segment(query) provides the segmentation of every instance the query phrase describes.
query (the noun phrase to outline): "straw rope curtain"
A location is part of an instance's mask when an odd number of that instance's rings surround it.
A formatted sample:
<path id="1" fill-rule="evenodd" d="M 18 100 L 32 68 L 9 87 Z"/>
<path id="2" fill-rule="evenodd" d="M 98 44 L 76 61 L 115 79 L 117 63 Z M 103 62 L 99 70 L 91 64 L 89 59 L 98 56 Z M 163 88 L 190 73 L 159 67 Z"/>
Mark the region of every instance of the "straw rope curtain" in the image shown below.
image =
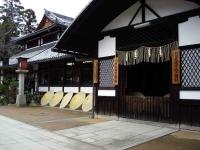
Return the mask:
<path id="1" fill-rule="evenodd" d="M 176 41 L 174 42 L 163 46 L 157 47 L 146 47 L 144 46 L 139 48 L 135 50 L 129 51 L 117 51 L 117 53 L 119 60 L 119 64 L 122 65 L 135 65 L 143 62 L 158 63 L 163 62 L 170 61 L 172 50 L 174 50 L 178 49 L 178 42 Z"/>

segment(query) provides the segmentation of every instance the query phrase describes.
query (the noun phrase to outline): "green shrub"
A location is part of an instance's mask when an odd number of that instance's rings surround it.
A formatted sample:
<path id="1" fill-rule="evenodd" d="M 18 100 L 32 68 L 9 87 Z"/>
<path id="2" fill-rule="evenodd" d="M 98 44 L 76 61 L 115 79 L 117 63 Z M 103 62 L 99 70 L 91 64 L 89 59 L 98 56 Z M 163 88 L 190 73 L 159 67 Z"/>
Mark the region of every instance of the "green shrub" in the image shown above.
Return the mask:
<path id="1" fill-rule="evenodd" d="M 18 83 L 19 82 L 12 78 L 8 78 L 4 79 L 4 80 L 2 84 L 0 84 L 0 105 L 6 105 L 10 103 L 14 104 L 16 102 L 16 98 Z"/>
<path id="2" fill-rule="evenodd" d="M 26 96 L 27 104 L 30 106 L 37 106 L 37 98 L 38 94 L 36 93 L 31 92 L 27 91 L 25 92 Z"/>
<path id="3" fill-rule="evenodd" d="M 0 98 L 0 105 L 7 105 L 8 104 L 8 100 L 6 96 L 5 95 L 1 95 Z"/>

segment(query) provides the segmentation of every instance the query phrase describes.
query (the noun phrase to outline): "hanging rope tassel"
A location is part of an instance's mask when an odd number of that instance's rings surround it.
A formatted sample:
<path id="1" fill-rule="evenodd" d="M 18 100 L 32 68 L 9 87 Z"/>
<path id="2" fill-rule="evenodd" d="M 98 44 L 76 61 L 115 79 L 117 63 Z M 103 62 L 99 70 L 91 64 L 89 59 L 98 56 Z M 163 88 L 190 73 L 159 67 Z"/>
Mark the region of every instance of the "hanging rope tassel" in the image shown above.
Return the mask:
<path id="1" fill-rule="evenodd" d="M 176 41 L 174 42 L 163 46 L 157 47 L 146 47 L 144 46 L 134 50 L 130 51 L 117 51 L 118 57 L 119 57 L 119 61 L 120 65 L 133 65 L 138 64 L 144 62 L 158 63 L 163 62 L 170 61 L 171 57 L 171 54 L 173 50 L 178 49 L 178 42 Z"/>

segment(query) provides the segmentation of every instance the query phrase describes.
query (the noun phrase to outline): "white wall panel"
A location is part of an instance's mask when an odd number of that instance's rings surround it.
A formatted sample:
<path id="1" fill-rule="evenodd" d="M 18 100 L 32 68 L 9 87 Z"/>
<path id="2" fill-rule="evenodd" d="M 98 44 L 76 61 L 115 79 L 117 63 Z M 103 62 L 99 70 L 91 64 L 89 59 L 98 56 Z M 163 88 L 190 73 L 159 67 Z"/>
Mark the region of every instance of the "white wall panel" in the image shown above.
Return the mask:
<path id="1" fill-rule="evenodd" d="M 110 56 L 114 56 L 116 52 L 116 40 L 115 36 L 114 38 L 107 36 L 106 35 L 103 40 L 99 41 L 98 48 L 98 57 L 101 58 Z"/>
<path id="2" fill-rule="evenodd" d="M 180 99 L 191 100 L 200 100 L 200 91 L 180 91 Z"/>
<path id="3" fill-rule="evenodd" d="M 199 38 L 200 32 L 200 20 L 199 16 L 194 17 L 190 18 L 187 20 L 189 21 L 179 24 L 179 46 L 183 46 L 196 44 L 200 44 L 200 36 Z"/>
<path id="4" fill-rule="evenodd" d="M 50 87 L 50 91 L 57 92 L 64 91 L 62 89 L 64 88 L 61 87 Z"/>
<path id="5" fill-rule="evenodd" d="M 98 96 L 102 96 L 111 97 L 115 97 L 116 95 L 116 91 L 114 90 L 98 90 Z"/>
<path id="6" fill-rule="evenodd" d="M 39 92 L 47 92 L 48 91 L 48 87 L 39 87 L 38 91 L 39 89 Z"/>
<path id="7" fill-rule="evenodd" d="M 113 20 L 102 30 L 105 31 L 106 31 L 122 27 L 127 26 L 136 12 L 137 10 L 140 6 L 140 2 L 137 2 L 137 3 L 133 5 L 126 10 Z M 141 16 L 141 12 L 140 11 L 134 23 L 138 23 L 142 21 L 141 18 L 142 14 Z"/>
<path id="8" fill-rule="evenodd" d="M 64 87 L 64 92 L 66 93 L 71 92 L 78 93 L 79 91 L 78 87 Z"/>
<path id="9" fill-rule="evenodd" d="M 82 92 L 89 93 L 93 93 L 93 87 L 81 87 L 80 90 Z"/>

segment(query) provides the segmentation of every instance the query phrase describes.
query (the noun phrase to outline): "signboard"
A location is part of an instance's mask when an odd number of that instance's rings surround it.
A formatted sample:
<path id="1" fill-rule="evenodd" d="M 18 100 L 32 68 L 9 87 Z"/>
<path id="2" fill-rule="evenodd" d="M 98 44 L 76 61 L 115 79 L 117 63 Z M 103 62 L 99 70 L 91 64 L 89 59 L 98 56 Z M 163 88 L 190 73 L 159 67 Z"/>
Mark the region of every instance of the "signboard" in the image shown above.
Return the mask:
<path id="1" fill-rule="evenodd" d="M 93 83 L 96 84 L 97 84 L 99 80 L 98 77 L 99 76 L 98 72 L 99 68 L 98 64 L 98 60 L 94 60 L 93 63 Z"/>
<path id="2" fill-rule="evenodd" d="M 113 83 L 114 85 L 118 85 L 119 75 L 119 58 L 117 57 L 115 57 L 113 61 L 113 68 L 114 66 L 113 71 Z"/>
<path id="3" fill-rule="evenodd" d="M 181 81 L 180 76 L 180 50 L 178 49 L 173 51 L 172 52 L 172 84 L 177 84 L 175 85 L 180 84 Z"/>

